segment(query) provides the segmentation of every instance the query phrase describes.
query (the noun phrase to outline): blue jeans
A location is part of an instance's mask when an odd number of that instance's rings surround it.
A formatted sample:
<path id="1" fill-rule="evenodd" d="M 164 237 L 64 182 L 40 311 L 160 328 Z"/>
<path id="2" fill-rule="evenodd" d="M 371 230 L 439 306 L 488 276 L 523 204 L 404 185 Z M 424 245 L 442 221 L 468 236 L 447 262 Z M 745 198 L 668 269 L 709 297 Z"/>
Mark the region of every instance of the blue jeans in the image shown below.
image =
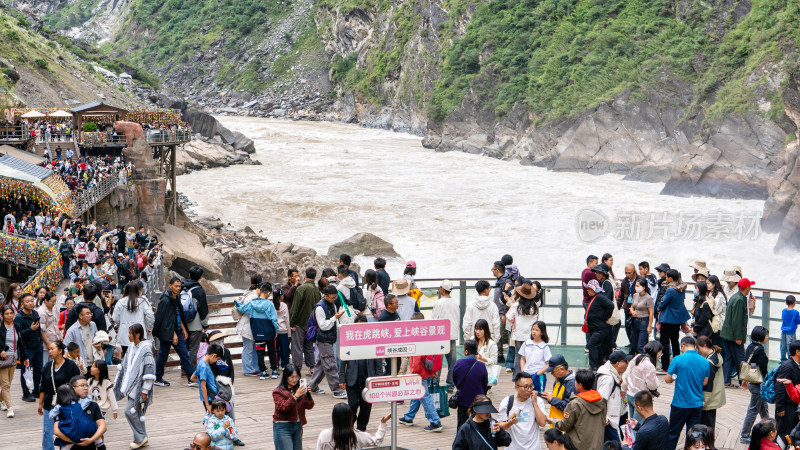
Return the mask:
<path id="1" fill-rule="evenodd" d="M 647 332 L 647 328 L 649 320 L 649 316 L 645 318 L 633 318 L 631 326 L 630 343 L 628 354 L 632 355 L 636 354 L 643 353 L 643 347 L 647 344 L 649 336 Z"/>
<path id="2" fill-rule="evenodd" d="M 668 442 L 665 449 L 675 449 L 677 445 L 679 437 L 685 425 L 687 432 L 691 427 L 700 423 L 702 410 L 702 406 L 694 408 L 682 408 L 674 406 L 671 406 L 669 421 L 669 433 Z"/>
<path id="3" fill-rule="evenodd" d="M 243 344 L 241 356 L 242 364 L 242 370 L 244 374 L 258 372 L 258 358 L 255 349 L 255 341 L 242 337 Z"/>
<path id="4" fill-rule="evenodd" d="M 428 388 L 430 382 L 430 378 L 422 379 L 422 384 L 425 390 L 424 396 L 420 399 L 412 400 L 408 411 L 404 416 L 405 420 L 409 421 L 413 420 L 421 405 L 424 409 L 426 417 L 432 425 L 440 425 L 440 420 Z"/>
<path id="5" fill-rule="evenodd" d="M 134 257 L 134 249 L 135 248 L 131 247 L 127 249 L 128 251 L 129 256 L 132 260 Z"/>
<path id="6" fill-rule="evenodd" d="M 506 359 L 505 367 L 513 370 L 514 368 L 514 363 L 516 355 L 516 349 L 515 345 L 509 345 L 507 354 Z"/>
<path id="7" fill-rule="evenodd" d="M 786 360 L 787 358 L 788 349 L 791 343 L 795 342 L 796 338 L 795 333 L 781 333 L 780 350 L 780 361 L 782 362 Z"/>
<path id="8" fill-rule="evenodd" d="M 105 350 L 105 361 L 108 366 L 112 365 L 112 359 L 114 350 L 114 346 L 108 346 Z"/>
<path id="9" fill-rule="evenodd" d="M 610 424 L 605 426 L 604 431 L 604 441 L 612 441 L 621 442 L 620 440 L 619 431 Z"/>
<path id="10" fill-rule="evenodd" d="M 277 352 L 279 356 L 280 364 L 281 367 L 284 368 L 288 365 L 290 361 L 289 344 L 289 334 L 277 334 Z"/>
<path id="11" fill-rule="evenodd" d="M 637 413 L 634 406 L 634 397 L 630 395 L 627 395 L 628 405 L 628 413 L 629 413 L 628 417 L 636 420 L 639 425 L 645 421 L 642 416 Z M 632 430 L 632 432 L 635 437 L 636 432 Z"/>
<path id="12" fill-rule="evenodd" d="M 275 447 L 275 450 L 302 450 L 302 427 L 300 422 L 273 422 L 273 439 Z"/>
<path id="13" fill-rule="evenodd" d="M 540 375 L 534 373 L 531 374 L 533 383 L 533 390 L 537 392 L 543 392 L 546 385 L 546 378 L 544 374 Z"/>
<path id="14" fill-rule="evenodd" d="M 187 346 L 182 334 L 179 330 L 178 335 L 178 343 L 174 347 L 179 357 L 182 369 L 186 373 L 187 379 L 191 377 L 194 372 L 193 366 L 189 360 Z M 163 379 L 165 365 L 168 359 L 170 347 L 173 346 L 172 341 L 167 341 L 159 339 L 160 343 L 158 357 L 156 365 L 156 377 L 159 381 Z"/>
<path id="15" fill-rule="evenodd" d="M 723 360 L 724 382 L 727 384 L 731 382 L 731 374 L 734 372 L 738 374 L 740 363 L 745 360 L 744 344 L 738 344 L 734 341 L 724 340 L 728 353 L 728 357 Z"/>
<path id="16" fill-rule="evenodd" d="M 43 426 L 42 449 L 45 450 L 55 450 L 54 443 L 54 421 L 50 420 L 49 415 L 50 409 L 43 409 Z"/>

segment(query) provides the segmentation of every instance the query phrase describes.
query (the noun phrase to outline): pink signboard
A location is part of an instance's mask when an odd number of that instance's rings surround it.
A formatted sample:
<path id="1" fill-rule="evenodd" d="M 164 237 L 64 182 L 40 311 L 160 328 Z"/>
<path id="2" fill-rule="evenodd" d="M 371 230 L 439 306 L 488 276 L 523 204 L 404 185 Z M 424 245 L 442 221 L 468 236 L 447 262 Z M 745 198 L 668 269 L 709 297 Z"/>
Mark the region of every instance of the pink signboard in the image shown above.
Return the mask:
<path id="1" fill-rule="evenodd" d="M 362 393 L 362 397 L 369 403 L 375 403 L 401 401 L 418 399 L 423 397 L 425 393 L 425 389 L 420 376 L 416 374 L 406 375 L 378 377 L 367 378 L 366 387 Z"/>
<path id="2" fill-rule="evenodd" d="M 381 322 L 355 323 L 341 325 L 339 329 L 340 359 L 345 360 L 370 359 L 397 356 L 409 356 L 439 354 L 444 354 L 450 352 L 450 321 L 445 319 Z"/>

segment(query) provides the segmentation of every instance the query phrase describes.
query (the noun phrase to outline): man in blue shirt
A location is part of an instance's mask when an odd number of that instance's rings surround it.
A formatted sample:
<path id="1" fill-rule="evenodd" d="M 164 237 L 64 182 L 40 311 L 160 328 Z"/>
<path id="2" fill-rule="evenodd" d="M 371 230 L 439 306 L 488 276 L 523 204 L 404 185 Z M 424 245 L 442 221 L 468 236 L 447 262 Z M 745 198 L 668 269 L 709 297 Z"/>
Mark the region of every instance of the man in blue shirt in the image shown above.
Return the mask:
<path id="1" fill-rule="evenodd" d="M 710 371 L 710 367 L 708 361 L 696 352 L 696 342 L 694 338 L 688 336 L 681 339 L 681 354 L 673 359 L 669 367 L 665 380 L 668 383 L 676 382 L 671 407 L 669 422 L 669 440 L 665 449 L 671 450 L 676 448 L 681 431 L 685 424 L 687 432 L 692 426 L 700 423 L 703 401 L 703 387 L 707 384 Z"/>

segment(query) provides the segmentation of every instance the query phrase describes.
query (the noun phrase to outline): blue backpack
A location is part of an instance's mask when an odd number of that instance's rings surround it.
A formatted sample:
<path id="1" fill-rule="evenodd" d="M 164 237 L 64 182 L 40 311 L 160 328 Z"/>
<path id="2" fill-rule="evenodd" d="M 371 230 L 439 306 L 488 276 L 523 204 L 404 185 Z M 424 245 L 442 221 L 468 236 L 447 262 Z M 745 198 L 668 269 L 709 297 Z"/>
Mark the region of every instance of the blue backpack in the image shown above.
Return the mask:
<path id="1" fill-rule="evenodd" d="M 314 306 L 311 315 L 308 320 L 307 325 L 306 340 L 310 342 L 316 341 L 316 337 L 318 328 L 315 318 L 315 312 L 318 307 L 323 305 L 324 299 Z"/>
<path id="2" fill-rule="evenodd" d="M 770 371 L 764 378 L 764 380 L 761 385 L 761 393 L 762 399 L 768 403 L 775 403 L 775 379 L 777 368 Z"/>

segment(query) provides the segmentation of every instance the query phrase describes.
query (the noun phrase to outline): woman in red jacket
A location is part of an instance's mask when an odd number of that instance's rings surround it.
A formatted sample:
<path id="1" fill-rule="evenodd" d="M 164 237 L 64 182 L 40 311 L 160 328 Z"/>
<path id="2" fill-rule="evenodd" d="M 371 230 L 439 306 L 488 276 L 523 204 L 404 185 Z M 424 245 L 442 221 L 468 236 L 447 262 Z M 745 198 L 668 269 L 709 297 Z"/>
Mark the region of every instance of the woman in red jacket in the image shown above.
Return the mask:
<path id="1" fill-rule="evenodd" d="M 291 364 L 284 369 L 280 383 L 273 393 L 273 398 L 275 405 L 275 412 L 273 416 L 273 439 L 276 450 L 302 450 L 302 428 L 306 423 L 305 411 L 314 407 L 314 401 L 307 389 L 306 379 L 300 380 L 300 371 Z"/>
<path id="2" fill-rule="evenodd" d="M 748 450 L 780 450 L 780 448 L 774 441 L 777 437 L 777 427 L 775 419 L 763 419 L 762 421 L 754 426 L 751 433 L 751 439 Z"/>

